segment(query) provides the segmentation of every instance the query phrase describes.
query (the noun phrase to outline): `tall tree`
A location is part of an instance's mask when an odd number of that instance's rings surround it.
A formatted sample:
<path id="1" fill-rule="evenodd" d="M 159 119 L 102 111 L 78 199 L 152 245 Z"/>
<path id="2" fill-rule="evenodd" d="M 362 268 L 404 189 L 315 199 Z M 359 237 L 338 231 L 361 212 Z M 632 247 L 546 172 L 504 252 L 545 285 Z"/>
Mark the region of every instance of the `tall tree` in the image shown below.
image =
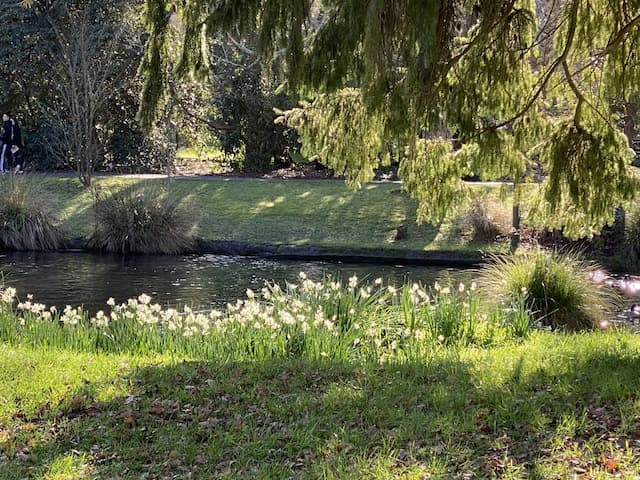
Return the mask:
<path id="1" fill-rule="evenodd" d="M 239 41 L 227 36 L 221 35 L 211 39 L 209 48 L 210 68 L 210 83 L 212 90 L 212 99 L 218 117 L 226 127 L 219 130 L 218 136 L 222 149 L 227 153 L 244 150 L 242 167 L 246 170 L 255 172 L 270 171 L 275 167 L 288 166 L 298 149 L 298 143 L 295 131 L 275 122 L 278 116 L 276 112 L 294 107 L 296 102 L 282 92 L 278 92 L 277 77 L 270 68 L 265 68 L 249 40 Z"/>
<path id="2" fill-rule="evenodd" d="M 166 63 L 165 50 L 172 20 L 184 25 L 180 73 L 201 72 L 208 62 L 202 36 L 224 31 L 234 35 L 257 31 L 259 51 L 266 61 L 278 57 L 285 61 L 288 87 L 312 99 L 303 109 L 289 113 L 288 120 L 299 129 L 304 144 L 354 183 L 370 179 L 374 168 L 391 155 L 401 160 L 400 172 L 406 189 L 419 200 L 421 218 L 439 218 L 466 190 L 459 177 L 476 172 L 487 178 L 509 177 L 518 183 L 525 179 L 527 162 L 537 158 L 546 173 L 538 214 L 573 234 L 590 233 L 612 219 L 614 206 L 634 196 L 639 182 L 630 164 L 633 156 L 612 103 L 636 103 L 640 81 L 637 51 L 640 39 L 640 3 L 636 0 L 498 0 L 184 0 L 146 0 L 151 33 L 143 66 L 149 76 L 144 95 L 142 119 L 148 124 L 166 91 L 163 73 Z"/>

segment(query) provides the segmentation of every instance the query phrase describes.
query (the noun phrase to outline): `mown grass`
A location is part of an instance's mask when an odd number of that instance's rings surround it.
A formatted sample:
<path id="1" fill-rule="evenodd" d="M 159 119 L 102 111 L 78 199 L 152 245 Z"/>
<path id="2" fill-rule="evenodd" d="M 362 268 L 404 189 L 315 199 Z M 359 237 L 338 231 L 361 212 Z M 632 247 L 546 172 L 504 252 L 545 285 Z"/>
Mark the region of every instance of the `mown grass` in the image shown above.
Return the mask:
<path id="1" fill-rule="evenodd" d="M 225 179 L 221 180 L 174 180 L 167 185 L 172 194 L 186 197 L 198 206 L 200 222 L 199 235 L 206 240 L 222 240 L 258 243 L 300 245 L 343 248 L 374 248 L 408 250 L 442 250 L 475 251 L 482 250 L 502 251 L 506 246 L 485 243 L 474 243 L 471 230 L 461 230 L 454 216 L 440 225 L 416 224 L 416 203 L 403 194 L 398 184 L 370 184 L 357 191 L 351 191 L 341 181 L 271 180 L 249 179 Z M 92 199 L 90 193 L 83 190 L 78 181 L 72 178 L 42 176 L 37 179 L 42 189 L 55 195 L 52 209 L 64 223 L 69 236 L 89 238 L 93 227 Z M 164 179 L 146 180 L 117 177 L 97 177 L 96 181 L 104 191 L 118 191 L 131 184 L 166 183 Z M 394 241 L 398 225 L 407 225 L 408 239 L 400 241 Z M 460 215 L 466 207 L 468 202 L 461 202 Z"/>
<path id="2" fill-rule="evenodd" d="M 0 349 L 0 479 L 173 478 L 261 478 L 270 479 L 293 478 L 387 479 L 460 478 L 635 478 L 639 472 L 640 404 L 639 392 L 640 338 L 627 333 L 600 333 L 565 335 L 537 332 L 527 340 L 489 349 L 444 349 L 431 358 L 413 363 L 384 365 L 302 360 L 251 361 L 224 363 L 157 356 L 104 355 L 2 345 Z"/>

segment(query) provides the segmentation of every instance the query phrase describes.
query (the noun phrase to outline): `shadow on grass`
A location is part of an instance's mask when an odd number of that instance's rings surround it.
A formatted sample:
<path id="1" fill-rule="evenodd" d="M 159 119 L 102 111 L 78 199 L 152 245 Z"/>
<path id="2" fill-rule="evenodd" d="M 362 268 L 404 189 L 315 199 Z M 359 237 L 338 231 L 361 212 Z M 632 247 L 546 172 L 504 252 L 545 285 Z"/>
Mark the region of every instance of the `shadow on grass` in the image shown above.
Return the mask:
<path id="1" fill-rule="evenodd" d="M 559 373 L 531 365 L 525 356 L 508 360 L 509 366 L 483 372 L 453 356 L 418 365 L 359 366 L 299 361 L 254 362 L 222 366 L 203 362 L 183 363 L 170 366 L 150 366 L 134 371 L 129 378 L 130 395 L 101 403 L 92 400 L 98 393 L 89 383 L 63 400 L 59 406 L 43 406 L 37 413 L 15 417 L 15 424 L 3 428 L 0 479 L 40 478 L 54 466 L 68 462 L 80 473 L 69 478 L 231 478 L 424 478 L 480 478 L 492 476 L 510 478 L 568 478 L 577 472 L 624 473 L 638 470 L 639 416 L 640 358 L 597 352 Z"/>

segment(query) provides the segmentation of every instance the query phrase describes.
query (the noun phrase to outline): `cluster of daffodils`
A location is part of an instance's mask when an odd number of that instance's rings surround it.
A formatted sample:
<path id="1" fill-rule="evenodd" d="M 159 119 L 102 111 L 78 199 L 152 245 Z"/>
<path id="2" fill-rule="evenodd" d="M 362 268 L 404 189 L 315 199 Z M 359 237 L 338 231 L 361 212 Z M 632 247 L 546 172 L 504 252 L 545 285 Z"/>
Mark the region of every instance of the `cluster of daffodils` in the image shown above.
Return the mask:
<path id="1" fill-rule="evenodd" d="M 303 333 L 307 333 L 311 328 L 322 329 L 337 335 L 335 319 L 326 318 L 324 311 L 316 302 L 309 301 L 309 296 L 325 295 L 329 292 L 320 293 L 326 289 L 323 285 L 304 278 L 301 284 L 288 284 L 286 292 L 277 284 L 268 284 L 263 287 L 259 295 L 249 288 L 246 293 L 247 298 L 227 305 L 226 314 L 216 321 L 215 325 L 216 331 L 223 332 L 238 328 L 269 331 L 275 333 L 298 327 Z"/>
<path id="2" fill-rule="evenodd" d="M 17 306 L 18 310 L 28 313 L 37 317 L 41 317 L 46 320 L 50 320 L 52 316 L 56 311 L 55 307 L 51 307 L 51 309 L 47 309 L 46 305 L 34 302 L 33 301 L 33 296 L 29 294 L 26 301 L 22 302 L 18 302 Z M 8 296 L 7 294 L 7 300 L 10 296 L 15 296 L 15 290 L 10 291 Z"/>
<path id="3" fill-rule="evenodd" d="M 10 287 L 0 291 L 0 307 L 2 310 L 11 309 L 12 306 L 16 298 L 16 289 Z"/>
<path id="4" fill-rule="evenodd" d="M 163 308 L 160 304 L 151 302 L 151 297 L 144 293 L 136 298 L 132 298 L 118 305 L 112 297 L 106 302 L 111 308 L 110 316 L 101 311 L 90 320 L 94 325 L 100 327 L 105 327 L 112 323 L 134 321 L 143 328 L 158 328 L 174 332 L 179 332 L 188 337 L 198 334 L 205 334 L 209 333 L 213 321 L 220 316 L 221 312 L 213 310 L 207 314 L 195 311 L 187 305 L 181 309 L 169 308 Z"/>
<path id="5" fill-rule="evenodd" d="M 393 347 L 397 344 L 396 339 L 411 337 L 421 341 L 427 338 L 424 322 L 426 316 L 421 314 L 422 323 L 416 321 L 416 314 L 410 320 L 405 313 L 409 310 L 418 312 L 426 307 L 433 310 L 449 302 L 466 302 L 465 298 L 476 288 L 475 282 L 468 288 L 462 283 L 456 287 L 435 285 L 429 290 L 418 284 L 406 285 L 400 289 L 387 285 L 379 278 L 365 285 L 354 275 L 343 284 L 331 278 L 316 283 L 300 272 L 299 283 L 289 283 L 283 288 L 274 283 L 267 283 L 258 293 L 248 288 L 245 298 L 226 305 L 226 308 L 197 311 L 187 306 L 180 308 L 169 308 L 153 302 L 150 296 L 143 294 L 119 304 L 111 297 L 107 302 L 110 311 L 99 311 L 92 317 L 80 307 L 67 306 L 60 311 L 35 302 L 30 294 L 25 301 L 17 301 L 15 288 L 0 289 L 0 310 L 17 313 L 23 321 L 56 321 L 66 326 L 89 325 L 104 330 L 119 324 L 134 324 L 143 329 L 158 329 L 189 337 L 214 333 L 221 335 L 245 331 L 262 332 L 274 336 L 281 334 L 290 335 L 293 330 L 307 334 L 311 330 L 337 336 L 348 330 L 354 335 L 353 345 L 357 345 L 367 338 L 380 347 L 384 343 Z M 381 318 L 390 319 L 383 327 L 375 323 Z"/>

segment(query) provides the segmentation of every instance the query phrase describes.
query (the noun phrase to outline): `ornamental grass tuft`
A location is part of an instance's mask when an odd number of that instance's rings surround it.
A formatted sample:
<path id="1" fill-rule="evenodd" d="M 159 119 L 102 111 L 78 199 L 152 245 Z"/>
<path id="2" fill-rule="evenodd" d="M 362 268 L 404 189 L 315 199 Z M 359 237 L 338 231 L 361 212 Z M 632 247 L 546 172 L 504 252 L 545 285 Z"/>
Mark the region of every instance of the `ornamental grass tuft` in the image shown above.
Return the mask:
<path id="1" fill-rule="evenodd" d="M 57 219 L 52 215 L 47 207 L 49 200 L 43 193 L 34 188 L 29 177 L 18 177 L 12 174 L 0 179 L 0 248 L 11 250 L 24 250 L 47 251 L 57 250 L 64 245 L 64 235 Z"/>
<path id="2" fill-rule="evenodd" d="M 466 221 L 471 225 L 474 241 L 494 241 L 499 238 L 507 237 L 511 230 L 511 220 L 503 205 L 495 201 L 488 199 L 476 199 L 471 204 L 466 214 Z"/>
<path id="3" fill-rule="evenodd" d="M 601 322 L 611 317 L 619 299 L 612 288 L 603 284 L 596 283 L 592 279 L 600 267 L 595 263 L 585 260 L 577 253 L 562 253 L 537 250 L 525 254 L 506 257 L 494 257 L 493 263 L 482 269 L 480 281 L 486 295 L 496 299 L 505 306 L 513 306 L 523 303 L 530 311 L 535 320 L 543 326 L 574 331 L 593 329 L 598 327 Z"/>
<path id="4" fill-rule="evenodd" d="M 94 189 L 95 231 L 89 243 L 90 248 L 114 253 L 179 254 L 192 251 L 197 227 L 197 222 L 193 204 L 158 187 L 144 186 L 139 188 L 127 187 L 117 193 L 105 194 L 99 189 Z"/>

